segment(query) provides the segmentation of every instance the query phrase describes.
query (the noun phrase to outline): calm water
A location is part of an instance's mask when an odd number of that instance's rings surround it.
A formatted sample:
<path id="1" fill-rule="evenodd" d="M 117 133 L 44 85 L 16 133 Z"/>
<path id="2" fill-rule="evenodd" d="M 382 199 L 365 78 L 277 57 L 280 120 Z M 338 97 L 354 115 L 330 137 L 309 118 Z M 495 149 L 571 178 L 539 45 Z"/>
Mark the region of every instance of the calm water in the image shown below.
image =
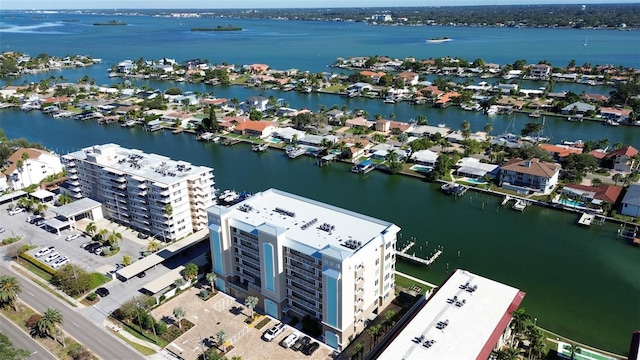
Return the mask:
<path id="1" fill-rule="evenodd" d="M 450 270 L 461 267 L 527 291 L 524 306 L 541 326 L 586 343 L 620 353 L 627 353 L 631 332 L 640 325 L 640 251 L 615 238 L 616 226 L 581 228 L 575 225 L 576 215 L 532 207 L 520 213 L 499 206 L 499 199 L 472 193 L 458 200 L 442 195 L 434 185 L 419 180 L 373 172 L 365 177 L 354 176 L 345 163 L 319 169 L 307 157 L 291 161 L 275 150 L 259 155 L 243 145 L 228 147 L 197 142 L 190 136 L 162 132 L 150 133 L 132 129 L 48 117 L 35 113 L 7 110 L 0 112 L 0 126 L 9 137 L 25 137 L 42 143 L 61 154 L 89 145 L 110 142 L 214 167 L 218 187 L 255 192 L 274 187 L 395 222 L 401 227 L 404 242 L 415 236 L 418 254 L 427 255 L 439 245 L 444 247 L 444 254 L 430 270 L 399 262 L 398 268 L 436 283 L 441 282 Z M 122 80 L 105 78 L 108 67 L 124 59 L 173 57 L 180 61 L 198 57 L 219 63 L 266 63 L 275 68 L 323 71 L 338 57 L 372 55 L 429 57 L 456 56 L 472 60 L 479 57 L 494 63 L 510 63 L 521 58 L 533 63 L 543 59 L 564 67 L 572 58 L 578 63 L 609 64 L 640 67 L 640 32 L 576 30 L 427 27 L 371 27 L 358 23 L 304 22 L 133 17 L 119 18 L 130 26 L 96 27 L 91 23 L 115 19 L 111 17 L 68 15 L 8 15 L 0 12 L 0 50 L 59 55 L 86 54 L 105 60 L 102 65 L 10 80 L 15 84 L 55 75 L 74 80 L 88 74 L 102 84 Z M 432 125 L 443 122 L 456 129 L 463 120 L 469 120 L 473 130 L 481 130 L 487 122 L 493 122 L 494 132 L 516 132 L 532 119 L 521 116 L 488 118 L 481 114 L 398 104 L 391 105 L 369 100 L 252 90 L 239 87 L 212 87 L 184 84 L 185 89 L 214 93 L 218 96 L 242 99 L 257 93 L 284 98 L 292 107 L 317 109 L 319 103 L 363 109 L 370 114 L 395 115 L 398 120 L 408 120 L 424 113 Z M 591 123 L 578 124 L 546 118 L 547 130 L 554 140 L 606 138 L 640 147 L 640 128 L 607 127 Z M 242 32 L 214 33 L 193 33 L 188 30 L 196 26 L 208 27 L 231 24 L 245 28 Z M 425 43 L 426 38 L 446 35 L 455 41 L 434 45 Z M 608 93 L 608 88 L 586 88 L 585 92 Z M 168 88 L 167 83 L 148 83 L 155 88 Z M 586 36 L 590 40 L 587 47 L 582 46 Z M 78 22 L 62 22 L 73 18 Z"/>
<path id="2" fill-rule="evenodd" d="M 460 267 L 514 286 L 528 293 L 523 304 L 541 326 L 586 343 L 620 353 L 627 352 L 631 332 L 640 324 L 640 283 L 638 276 L 640 251 L 615 237 L 617 226 L 582 228 L 576 225 L 577 215 L 531 206 L 521 213 L 499 205 L 500 199 L 481 194 L 469 193 L 460 200 L 443 195 L 435 185 L 416 179 L 373 172 L 363 178 L 350 173 L 348 165 L 338 163 L 319 169 L 311 158 L 288 159 L 279 151 L 271 150 L 263 154 L 253 153 L 248 145 L 225 147 L 216 144 L 198 142 L 188 134 L 174 135 L 169 132 L 150 133 L 134 129 L 124 129 L 117 125 L 98 126 L 93 123 L 51 118 L 34 112 L 26 113 L 16 110 L 6 110 L 0 113 L 0 126 L 9 137 L 24 137 L 41 142 L 60 153 L 64 153 L 94 144 L 110 142 L 214 167 L 218 187 L 255 192 L 274 187 L 394 222 L 402 228 L 402 243 L 417 238 L 416 253 L 426 256 L 442 245 L 445 254 L 429 269 L 402 262 L 398 262 L 398 269 L 439 284 L 454 269 Z"/>

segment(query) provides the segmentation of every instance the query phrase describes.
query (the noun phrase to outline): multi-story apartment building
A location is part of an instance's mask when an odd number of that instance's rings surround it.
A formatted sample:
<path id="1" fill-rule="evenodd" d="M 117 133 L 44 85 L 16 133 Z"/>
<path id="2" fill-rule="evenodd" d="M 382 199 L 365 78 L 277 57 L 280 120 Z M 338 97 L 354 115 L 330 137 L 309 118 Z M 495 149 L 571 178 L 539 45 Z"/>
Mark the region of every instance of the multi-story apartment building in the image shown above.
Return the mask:
<path id="1" fill-rule="evenodd" d="M 215 203 L 213 169 L 202 166 L 195 166 L 185 161 L 176 161 L 160 155 L 145 153 L 139 150 L 123 148 L 115 144 L 105 144 L 85 148 L 62 156 L 69 178 L 65 185 L 66 191 L 74 198 L 87 197 L 103 203 L 103 211 L 106 217 L 163 240 L 170 241 L 181 238 L 193 232 L 207 227 L 207 208 Z"/>
<path id="2" fill-rule="evenodd" d="M 394 297 L 395 250 L 397 233 L 401 229 L 394 224 L 270 188 L 230 207 L 212 206 L 208 210 L 213 270 L 218 275 L 217 288 L 239 298 L 254 296 L 259 299 L 258 307 L 279 320 L 289 316 L 300 319 L 306 316 L 320 323 L 325 343 L 340 351 L 365 327 L 365 323 L 390 303 Z"/>
<path id="3" fill-rule="evenodd" d="M 46 151 L 33 148 L 19 148 L 8 159 L 9 166 L 4 171 L 5 178 L 0 181 L 0 191 L 3 191 L 10 187 L 14 190 L 19 190 L 39 183 L 49 176 L 56 174 L 61 173 L 63 169 L 59 156 Z"/>

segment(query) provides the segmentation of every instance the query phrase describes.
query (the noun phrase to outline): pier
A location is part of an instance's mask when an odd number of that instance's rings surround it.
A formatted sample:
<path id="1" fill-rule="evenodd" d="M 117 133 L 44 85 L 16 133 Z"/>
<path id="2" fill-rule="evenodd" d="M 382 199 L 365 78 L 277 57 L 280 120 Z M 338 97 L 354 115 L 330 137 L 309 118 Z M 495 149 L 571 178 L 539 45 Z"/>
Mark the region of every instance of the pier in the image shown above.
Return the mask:
<path id="1" fill-rule="evenodd" d="M 586 213 L 583 213 L 580 217 L 577 224 L 585 226 L 590 226 L 593 221 L 595 217 L 595 215 Z"/>
<path id="2" fill-rule="evenodd" d="M 404 247 L 404 248 L 397 252 L 397 255 L 409 260 L 422 264 L 429 266 L 430 265 L 437 260 L 438 257 L 442 254 L 442 250 L 437 250 L 430 258 L 426 259 L 421 258 L 413 254 L 407 254 L 407 251 L 415 245 L 415 241 L 411 241 L 411 242 Z"/>

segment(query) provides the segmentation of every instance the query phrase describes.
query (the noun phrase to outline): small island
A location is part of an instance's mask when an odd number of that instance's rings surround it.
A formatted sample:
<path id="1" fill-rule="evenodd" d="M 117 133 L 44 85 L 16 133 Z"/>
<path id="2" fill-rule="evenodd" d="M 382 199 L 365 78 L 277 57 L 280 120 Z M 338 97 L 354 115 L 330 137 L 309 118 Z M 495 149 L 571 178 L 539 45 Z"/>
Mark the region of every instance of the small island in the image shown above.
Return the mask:
<path id="1" fill-rule="evenodd" d="M 94 26 L 119 26 L 126 25 L 128 24 L 121 21 L 113 20 L 110 21 L 106 22 L 101 22 L 93 23 Z"/>
<path id="2" fill-rule="evenodd" d="M 239 31 L 244 30 L 240 27 L 236 27 L 232 25 L 228 25 L 227 27 L 224 27 L 220 25 L 216 26 L 218 27 L 212 28 L 199 28 L 201 27 L 196 28 L 192 28 L 191 31 Z"/>
<path id="3" fill-rule="evenodd" d="M 426 41 L 429 43 L 437 43 L 448 42 L 453 40 L 447 37 L 438 37 L 436 38 L 431 38 Z"/>

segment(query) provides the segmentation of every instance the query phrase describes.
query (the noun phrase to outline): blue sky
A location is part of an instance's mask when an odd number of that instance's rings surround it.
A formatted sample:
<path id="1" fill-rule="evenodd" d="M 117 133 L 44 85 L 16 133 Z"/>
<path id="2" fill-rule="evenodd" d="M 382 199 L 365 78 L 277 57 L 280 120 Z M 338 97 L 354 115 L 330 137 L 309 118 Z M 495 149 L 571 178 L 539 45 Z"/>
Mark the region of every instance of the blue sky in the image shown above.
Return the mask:
<path id="1" fill-rule="evenodd" d="M 637 0 L 509 0 L 385 0 L 270 0 L 179 0 L 83 0 L 2 0 L 1 10 L 26 9 L 47 10 L 68 9 L 95 9 L 164 8 L 209 8 L 213 9 L 244 8 L 296 8 L 303 7 L 308 8 L 365 7 L 412 6 L 447 6 L 470 5 L 505 5 L 528 4 L 573 4 L 616 3 L 637 3 Z"/>

